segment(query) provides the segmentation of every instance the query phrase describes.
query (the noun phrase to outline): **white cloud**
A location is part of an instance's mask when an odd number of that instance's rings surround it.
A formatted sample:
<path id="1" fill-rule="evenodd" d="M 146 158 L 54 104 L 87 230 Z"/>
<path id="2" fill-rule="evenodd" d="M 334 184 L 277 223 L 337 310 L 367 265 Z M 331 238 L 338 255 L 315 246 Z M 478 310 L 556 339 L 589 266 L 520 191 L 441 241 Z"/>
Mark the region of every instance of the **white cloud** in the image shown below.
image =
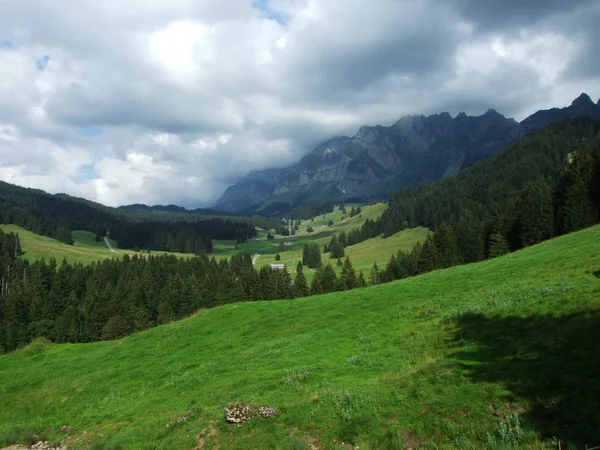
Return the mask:
<path id="1" fill-rule="evenodd" d="M 113 205 L 128 203 L 177 203 L 192 206 L 211 204 L 229 184 L 252 169 L 291 164 L 322 139 L 343 133 L 353 133 L 361 124 L 390 123 L 406 113 L 460 112 L 479 113 L 491 107 L 519 120 L 537 108 L 566 105 L 582 91 L 600 95 L 600 68 L 595 62 L 594 29 L 600 14 L 594 2 L 582 0 L 565 9 L 562 2 L 541 3 L 531 0 L 515 2 L 514 14 L 490 4 L 468 0 L 376 0 L 228 0 L 224 3 L 207 0 L 106 1 L 78 0 L 11 2 L 3 2 L 0 32 L 0 179 L 55 192 L 63 191 Z"/>

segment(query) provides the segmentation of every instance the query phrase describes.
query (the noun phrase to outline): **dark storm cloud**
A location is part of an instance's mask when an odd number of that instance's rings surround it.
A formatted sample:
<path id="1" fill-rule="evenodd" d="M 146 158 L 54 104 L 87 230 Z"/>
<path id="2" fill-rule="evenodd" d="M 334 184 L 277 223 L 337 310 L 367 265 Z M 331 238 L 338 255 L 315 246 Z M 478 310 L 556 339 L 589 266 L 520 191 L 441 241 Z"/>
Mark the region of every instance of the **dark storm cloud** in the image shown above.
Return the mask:
<path id="1" fill-rule="evenodd" d="M 545 19 L 554 15 L 571 13 L 580 8 L 590 5 L 597 4 L 597 0 L 505 0 L 501 1 L 493 0 L 444 0 L 443 4 L 451 4 L 463 18 L 475 24 L 479 31 L 502 31 L 534 26 Z"/>

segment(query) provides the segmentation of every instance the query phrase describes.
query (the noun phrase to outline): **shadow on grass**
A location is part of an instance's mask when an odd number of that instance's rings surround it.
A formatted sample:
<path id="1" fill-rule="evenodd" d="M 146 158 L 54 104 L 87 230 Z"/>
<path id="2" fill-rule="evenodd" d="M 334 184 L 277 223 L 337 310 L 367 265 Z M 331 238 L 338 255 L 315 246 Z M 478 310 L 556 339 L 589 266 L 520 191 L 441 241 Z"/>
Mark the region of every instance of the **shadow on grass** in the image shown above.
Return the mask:
<path id="1" fill-rule="evenodd" d="M 454 320 L 458 327 L 454 338 L 458 345 L 464 345 L 465 341 L 476 344 L 477 349 L 472 351 L 459 351 L 454 354 L 467 374 L 475 382 L 503 383 L 514 397 L 506 400 L 527 404 L 526 412 L 521 415 L 525 423 L 547 439 L 557 438 L 564 443 L 570 443 L 578 448 L 593 447 L 600 444 L 600 309 L 584 313 L 561 316 L 541 315 L 526 317 L 489 317 L 479 314 L 465 314 Z"/>

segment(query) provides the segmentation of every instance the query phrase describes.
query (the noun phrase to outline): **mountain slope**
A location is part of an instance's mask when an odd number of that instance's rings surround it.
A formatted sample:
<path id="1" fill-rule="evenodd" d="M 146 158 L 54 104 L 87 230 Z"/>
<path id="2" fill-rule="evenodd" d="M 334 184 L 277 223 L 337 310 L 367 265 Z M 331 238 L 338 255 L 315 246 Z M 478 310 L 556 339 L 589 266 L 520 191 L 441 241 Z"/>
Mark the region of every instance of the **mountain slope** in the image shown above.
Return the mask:
<path id="1" fill-rule="evenodd" d="M 491 261 L 458 267 L 376 287 L 289 301 L 239 303 L 204 311 L 189 319 L 157 328 L 117 341 L 75 345 L 49 345 L 39 341 L 14 354 L 0 356 L 0 446 L 23 440 L 35 432 L 76 449 L 94 443 L 104 443 L 100 448 L 144 449 L 199 448 L 303 448 L 301 441 L 326 449 L 342 448 L 342 441 L 364 448 L 380 448 L 394 438 L 409 446 L 447 449 L 504 448 L 499 428 L 515 424 L 504 419 L 511 413 L 519 414 L 520 428 L 515 438 L 523 448 L 544 448 L 560 439 L 563 447 L 582 448 L 600 441 L 600 431 L 596 425 L 600 414 L 595 332 L 600 324 L 600 254 L 590 243 L 600 241 L 599 225 Z M 254 420 L 236 427 L 224 422 L 223 406 L 235 401 L 273 405 L 280 412 L 274 419 Z"/>
<path id="2" fill-rule="evenodd" d="M 400 187 L 410 186 L 443 178 L 486 158 L 528 133 L 540 129 L 553 122 L 568 117 L 583 115 L 600 117 L 600 107 L 592 102 L 587 94 L 583 94 L 567 108 L 540 111 L 527 118 L 520 124 L 503 116 L 494 110 L 490 110 L 481 116 L 470 117 L 462 113 L 453 118 L 447 112 L 430 116 L 405 116 L 389 127 L 361 127 L 355 136 L 335 138 L 320 145 L 294 165 L 286 168 L 278 168 L 252 172 L 234 185 L 229 187 L 215 205 L 216 209 L 232 212 L 247 210 L 249 206 L 281 201 L 293 204 L 320 200 L 341 201 L 349 199 L 383 197 Z"/>

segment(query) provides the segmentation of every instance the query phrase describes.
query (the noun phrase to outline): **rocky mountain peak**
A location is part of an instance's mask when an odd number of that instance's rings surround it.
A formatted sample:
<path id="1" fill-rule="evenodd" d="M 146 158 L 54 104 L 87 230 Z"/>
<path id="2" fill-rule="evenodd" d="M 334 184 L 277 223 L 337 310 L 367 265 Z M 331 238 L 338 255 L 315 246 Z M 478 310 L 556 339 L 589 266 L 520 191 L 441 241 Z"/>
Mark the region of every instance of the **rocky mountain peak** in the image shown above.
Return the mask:
<path id="1" fill-rule="evenodd" d="M 571 103 L 571 107 L 580 108 L 584 107 L 595 106 L 594 102 L 591 99 L 588 94 L 584 93 L 582 93 Z"/>
<path id="2" fill-rule="evenodd" d="M 279 202 L 288 203 L 312 201 L 343 201 L 348 198 L 383 198 L 397 188 L 435 180 L 451 175 L 493 154 L 529 132 L 539 130 L 553 122 L 570 117 L 581 116 L 600 117 L 600 99 L 598 107 L 587 94 L 581 94 L 569 107 L 538 111 L 520 123 L 511 118 L 507 118 L 494 109 L 490 109 L 481 116 L 469 116 L 463 111 L 454 118 L 447 112 L 427 116 L 421 115 L 406 115 L 389 127 L 378 126 L 361 126 L 354 137 L 337 137 L 322 143 L 295 164 L 285 168 L 254 171 L 226 190 L 214 208 L 234 212 L 246 210 L 251 206 L 259 207 L 266 202 Z"/>

